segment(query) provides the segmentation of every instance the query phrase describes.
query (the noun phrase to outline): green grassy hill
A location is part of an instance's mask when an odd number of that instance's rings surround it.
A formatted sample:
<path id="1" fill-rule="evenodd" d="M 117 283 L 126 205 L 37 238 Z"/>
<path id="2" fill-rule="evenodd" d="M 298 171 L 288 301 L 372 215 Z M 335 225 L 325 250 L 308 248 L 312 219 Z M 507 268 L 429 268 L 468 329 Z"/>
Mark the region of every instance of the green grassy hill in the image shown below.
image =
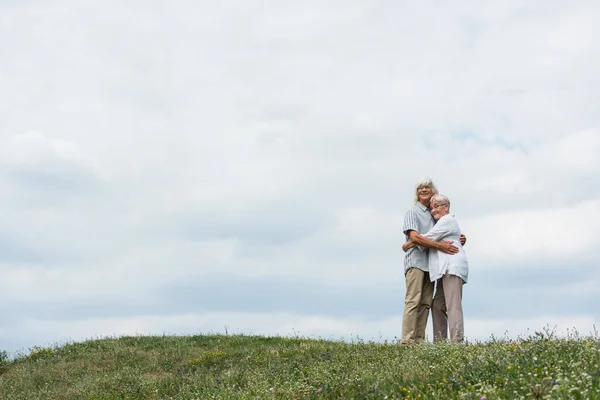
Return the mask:
<path id="1" fill-rule="evenodd" d="M 0 399 L 478 399 L 600 399 L 600 341 L 596 338 L 579 338 L 559 339 L 537 334 L 529 338 L 517 341 L 499 340 L 463 345 L 441 344 L 402 345 L 386 343 L 349 343 L 321 340 L 218 335 L 146 337 L 142 336 L 95 340 L 48 348 L 37 347 L 13 360 L 0 360 Z"/>

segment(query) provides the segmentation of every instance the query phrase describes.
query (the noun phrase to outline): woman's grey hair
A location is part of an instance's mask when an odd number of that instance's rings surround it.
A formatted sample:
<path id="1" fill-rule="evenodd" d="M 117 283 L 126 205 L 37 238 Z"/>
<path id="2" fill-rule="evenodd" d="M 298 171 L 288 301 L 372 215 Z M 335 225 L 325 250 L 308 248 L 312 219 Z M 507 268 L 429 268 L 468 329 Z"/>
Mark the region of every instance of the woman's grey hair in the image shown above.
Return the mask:
<path id="1" fill-rule="evenodd" d="M 439 202 L 444 203 L 448 205 L 448 211 L 450 208 L 450 201 L 447 196 L 440 194 L 435 194 L 430 200 L 430 204 L 432 204 L 435 202 Z"/>
<path id="2" fill-rule="evenodd" d="M 416 182 L 415 187 L 415 193 L 414 202 L 415 204 L 419 202 L 418 189 L 420 188 L 427 187 L 431 188 L 435 196 L 439 193 L 436 187 L 431 178 L 427 177 Z"/>

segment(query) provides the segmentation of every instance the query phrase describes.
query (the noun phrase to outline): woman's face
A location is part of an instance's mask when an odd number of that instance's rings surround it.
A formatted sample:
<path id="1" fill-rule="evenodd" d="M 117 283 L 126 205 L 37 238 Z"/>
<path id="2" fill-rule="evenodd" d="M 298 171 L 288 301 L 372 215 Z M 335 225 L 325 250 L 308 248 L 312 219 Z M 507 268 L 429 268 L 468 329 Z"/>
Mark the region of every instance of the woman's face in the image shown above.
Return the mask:
<path id="1" fill-rule="evenodd" d="M 438 220 L 443 216 L 449 213 L 449 207 L 447 203 L 442 201 L 436 200 L 434 200 L 431 204 L 431 213 L 434 218 L 434 219 Z"/>

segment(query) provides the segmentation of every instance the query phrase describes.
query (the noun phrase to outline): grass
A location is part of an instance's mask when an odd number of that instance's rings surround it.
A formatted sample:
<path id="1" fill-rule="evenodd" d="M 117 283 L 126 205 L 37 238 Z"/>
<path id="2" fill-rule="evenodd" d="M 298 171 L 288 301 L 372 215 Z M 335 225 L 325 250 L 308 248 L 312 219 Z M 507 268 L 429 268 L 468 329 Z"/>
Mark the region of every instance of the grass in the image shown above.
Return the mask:
<path id="1" fill-rule="evenodd" d="M 101 339 L 46 348 L 35 347 L 9 361 L 5 352 L 0 352 L 0 399 L 11 399 L 364 399 L 600 399 L 600 340 L 596 337 L 578 337 L 556 338 L 549 334 L 537 333 L 528 338 L 515 340 L 491 340 L 483 343 L 403 345 L 357 341 L 353 343 L 312 339 L 231 335 L 167 336 L 141 336 Z"/>

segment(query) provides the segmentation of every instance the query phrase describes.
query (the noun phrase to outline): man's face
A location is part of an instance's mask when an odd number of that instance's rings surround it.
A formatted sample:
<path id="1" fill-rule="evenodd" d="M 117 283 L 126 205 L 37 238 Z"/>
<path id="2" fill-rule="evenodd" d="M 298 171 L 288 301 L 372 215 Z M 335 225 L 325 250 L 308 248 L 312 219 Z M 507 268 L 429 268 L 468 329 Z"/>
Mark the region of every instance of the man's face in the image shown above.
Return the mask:
<path id="1" fill-rule="evenodd" d="M 435 220 L 438 220 L 443 216 L 449 213 L 449 207 L 447 203 L 440 201 L 435 201 L 430 204 L 431 214 L 433 216 Z"/>
<path id="2" fill-rule="evenodd" d="M 423 186 L 417 189 L 418 196 L 419 200 L 419 202 L 425 205 L 429 205 L 429 202 L 434 193 L 431 187 Z"/>

